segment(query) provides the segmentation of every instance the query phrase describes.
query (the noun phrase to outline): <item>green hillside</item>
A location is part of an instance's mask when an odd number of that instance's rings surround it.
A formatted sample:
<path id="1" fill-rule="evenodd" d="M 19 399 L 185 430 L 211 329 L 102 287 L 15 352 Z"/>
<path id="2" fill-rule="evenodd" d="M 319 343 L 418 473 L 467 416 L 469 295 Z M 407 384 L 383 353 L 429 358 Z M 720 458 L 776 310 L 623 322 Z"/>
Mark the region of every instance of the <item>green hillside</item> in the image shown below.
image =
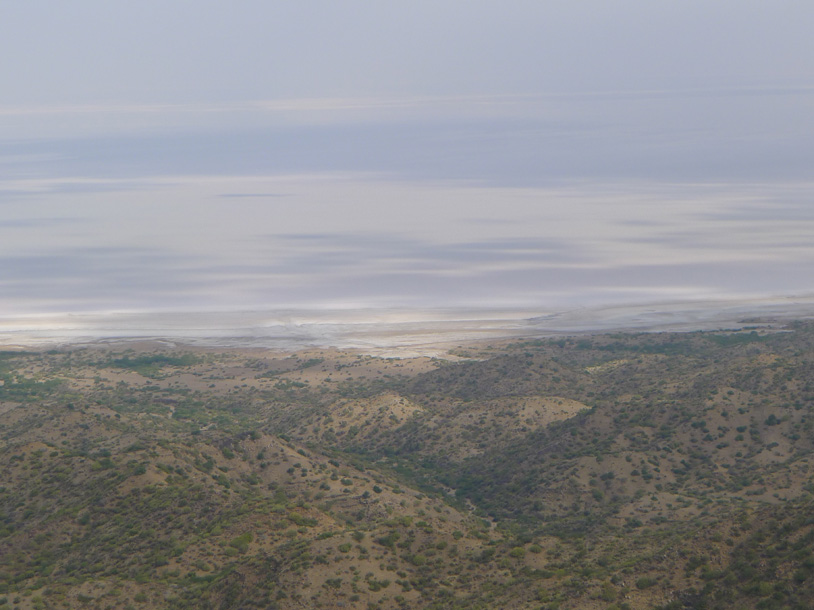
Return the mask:
<path id="1" fill-rule="evenodd" d="M 151 345 L 0 353 L 0 608 L 281 608 L 597 608 L 808 608 L 814 596 L 814 532 L 812 451 L 814 447 L 814 325 L 800 322 L 780 331 L 766 327 L 727 332 L 599 335 L 459 347 L 446 358 L 385 358 L 327 349 L 291 354 L 254 350 L 167 349 Z"/>

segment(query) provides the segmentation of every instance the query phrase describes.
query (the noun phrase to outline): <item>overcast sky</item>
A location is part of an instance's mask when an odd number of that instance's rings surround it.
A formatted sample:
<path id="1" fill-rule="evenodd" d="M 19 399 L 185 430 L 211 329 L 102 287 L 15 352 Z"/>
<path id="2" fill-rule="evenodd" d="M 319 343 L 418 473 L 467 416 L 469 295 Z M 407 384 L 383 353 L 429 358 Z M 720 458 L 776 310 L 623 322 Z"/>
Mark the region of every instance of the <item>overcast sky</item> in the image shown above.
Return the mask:
<path id="1" fill-rule="evenodd" d="M 609 303 L 811 294 L 814 265 L 814 36 L 814 3 L 802 1 L 452 1 L 166 1 L 76 0 L 70 3 L 0 0 L 0 317 L 40 312 L 139 311 L 314 307 L 523 307 L 544 311 Z"/>

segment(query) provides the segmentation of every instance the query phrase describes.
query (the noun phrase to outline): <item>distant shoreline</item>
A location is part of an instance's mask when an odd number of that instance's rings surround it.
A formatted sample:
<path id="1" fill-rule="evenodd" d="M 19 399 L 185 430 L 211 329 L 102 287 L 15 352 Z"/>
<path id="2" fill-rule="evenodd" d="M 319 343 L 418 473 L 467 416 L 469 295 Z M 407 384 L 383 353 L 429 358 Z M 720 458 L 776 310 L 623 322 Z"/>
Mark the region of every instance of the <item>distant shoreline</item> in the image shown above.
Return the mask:
<path id="1" fill-rule="evenodd" d="M 160 342 L 168 347 L 251 348 L 285 351 L 330 348 L 399 356 L 437 354 L 460 345 L 495 341 L 620 332 L 686 332 L 706 330 L 737 330 L 745 327 L 778 328 L 796 319 L 814 318 L 814 296 L 765 299 L 669 302 L 589 307 L 542 314 L 528 309 L 385 309 L 200 312 L 100 313 L 0 317 L 0 348 L 52 348 L 95 345 L 124 345 L 141 342 Z"/>

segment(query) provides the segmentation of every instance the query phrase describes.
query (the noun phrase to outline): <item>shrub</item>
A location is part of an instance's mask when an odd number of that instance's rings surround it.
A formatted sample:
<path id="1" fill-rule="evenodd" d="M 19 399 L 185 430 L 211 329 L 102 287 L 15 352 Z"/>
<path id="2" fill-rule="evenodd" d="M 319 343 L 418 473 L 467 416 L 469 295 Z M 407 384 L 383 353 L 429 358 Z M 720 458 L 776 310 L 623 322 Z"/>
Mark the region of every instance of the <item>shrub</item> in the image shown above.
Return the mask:
<path id="1" fill-rule="evenodd" d="M 253 536 L 251 532 L 247 532 L 230 541 L 229 546 L 234 548 L 238 551 L 242 553 L 246 552 L 248 550 L 248 546 L 253 540 Z"/>
<path id="2" fill-rule="evenodd" d="M 611 583 L 607 582 L 602 585 L 599 595 L 599 598 L 604 601 L 610 602 L 616 599 L 618 593 L 615 587 Z"/>

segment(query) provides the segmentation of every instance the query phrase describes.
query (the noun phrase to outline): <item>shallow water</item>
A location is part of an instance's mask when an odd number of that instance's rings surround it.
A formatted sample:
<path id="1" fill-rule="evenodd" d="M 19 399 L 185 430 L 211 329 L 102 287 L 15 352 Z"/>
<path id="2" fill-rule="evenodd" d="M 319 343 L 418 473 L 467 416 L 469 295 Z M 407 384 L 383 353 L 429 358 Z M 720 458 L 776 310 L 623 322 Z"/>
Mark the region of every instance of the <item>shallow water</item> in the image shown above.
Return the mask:
<path id="1" fill-rule="evenodd" d="M 540 314 L 531 310 L 438 309 L 434 310 L 366 310 L 176 313 L 121 313 L 36 316 L 0 319 L 0 345 L 39 347 L 152 340 L 160 340 L 168 343 L 207 347 L 276 349 L 288 351 L 314 347 L 333 347 L 381 354 L 436 353 L 457 344 L 517 338 L 529 338 L 612 331 L 654 332 L 735 329 L 751 326 L 780 327 L 789 320 L 814 317 L 814 296 L 782 299 L 659 303 L 574 309 Z"/>

